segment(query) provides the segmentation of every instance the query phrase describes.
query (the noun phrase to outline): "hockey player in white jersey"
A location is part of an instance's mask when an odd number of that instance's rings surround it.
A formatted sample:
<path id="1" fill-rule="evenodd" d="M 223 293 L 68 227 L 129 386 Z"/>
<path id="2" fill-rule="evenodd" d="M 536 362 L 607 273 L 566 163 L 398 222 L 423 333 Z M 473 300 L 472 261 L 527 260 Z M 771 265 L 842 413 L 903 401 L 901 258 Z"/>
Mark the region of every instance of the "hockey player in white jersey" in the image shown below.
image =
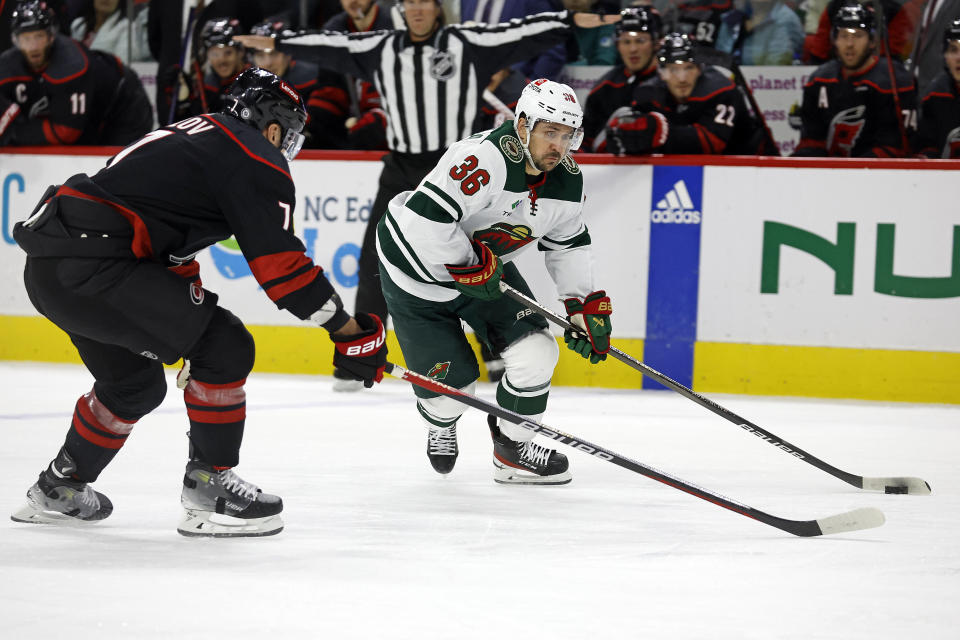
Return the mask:
<path id="1" fill-rule="evenodd" d="M 500 280 L 527 294 L 532 295 L 512 260 L 536 243 L 563 300 L 569 317 L 582 331 L 565 334 L 567 346 L 595 364 L 606 357 L 609 347 L 611 300 L 593 282 L 590 237 L 582 216 L 584 197 L 581 169 L 568 154 L 577 149 L 582 138 L 582 110 L 571 87 L 541 78 L 525 86 L 517 105 L 516 118 L 495 129 L 475 134 L 452 145 L 416 190 L 403 192 L 392 200 L 376 231 L 382 286 L 407 367 L 471 393 L 479 374 L 478 364 L 463 331 L 462 320 L 484 341 L 502 353 L 506 371 L 497 388 L 497 403 L 536 421 L 544 413 L 559 349 L 544 319 L 500 293 Z M 532 441 L 533 432 L 489 418 L 494 450 L 495 481 L 508 484 L 565 484 L 571 480 L 566 456 Z M 458 455 L 456 425 L 466 406 L 415 386 L 418 410 L 428 428 L 427 454 L 436 472 L 450 473 Z"/>

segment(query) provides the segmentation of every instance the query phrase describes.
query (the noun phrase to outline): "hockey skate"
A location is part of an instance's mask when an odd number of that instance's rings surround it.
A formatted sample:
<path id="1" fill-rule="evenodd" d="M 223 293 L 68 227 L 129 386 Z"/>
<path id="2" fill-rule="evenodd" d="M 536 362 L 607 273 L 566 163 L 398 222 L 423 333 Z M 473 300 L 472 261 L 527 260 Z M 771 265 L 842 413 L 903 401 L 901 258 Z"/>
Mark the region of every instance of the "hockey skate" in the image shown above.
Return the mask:
<path id="1" fill-rule="evenodd" d="M 446 428 L 430 425 L 428 432 L 427 455 L 434 470 L 442 474 L 449 474 L 454 467 L 458 454 L 456 423 Z"/>
<path id="2" fill-rule="evenodd" d="M 185 536 L 198 537 L 252 537 L 275 535 L 283 529 L 283 523 L 279 514 L 283 511 L 282 499 L 277 496 L 264 493 L 256 486 L 243 480 L 231 469 L 216 470 L 212 466 L 196 460 L 187 463 L 181 499 L 185 514 L 178 527 L 178 532 Z"/>
<path id="3" fill-rule="evenodd" d="M 494 480 L 499 484 L 559 485 L 571 482 L 572 477 L 568 470 L 568 461 L 565 455 L 530 441 L 514 441 L 501 432 L 494 416 L 487 416 L 494 446 L 493 461 L 495 468 Z"/>
<path id="4" fill-rule="evenodd" d="M 27 504 L 10 516 L 15 522 L 50 524 L 81 524 L 97 522 L 106 518 L 112 513 L 113 505 L 106 496 L 96 491 L 86 483 L 71 478 L 70 475 L 76 471 L 76 465 L 65 449 L 61 449 L 60 453 L 40 475 L 37 482 L 27 490 Z"/>

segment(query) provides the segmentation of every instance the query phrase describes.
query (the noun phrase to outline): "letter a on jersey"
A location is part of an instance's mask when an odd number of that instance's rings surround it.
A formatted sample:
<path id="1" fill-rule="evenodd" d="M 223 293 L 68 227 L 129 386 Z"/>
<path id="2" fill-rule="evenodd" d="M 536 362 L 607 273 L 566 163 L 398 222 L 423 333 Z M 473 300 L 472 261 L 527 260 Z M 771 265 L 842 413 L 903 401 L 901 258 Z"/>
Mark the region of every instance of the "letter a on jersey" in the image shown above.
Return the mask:
<path id="1" fill-rule="evenodd" d="M 818 101 L 818 108 L 829 108 L 826 87 L 821 85 L 820 89 Z"/>

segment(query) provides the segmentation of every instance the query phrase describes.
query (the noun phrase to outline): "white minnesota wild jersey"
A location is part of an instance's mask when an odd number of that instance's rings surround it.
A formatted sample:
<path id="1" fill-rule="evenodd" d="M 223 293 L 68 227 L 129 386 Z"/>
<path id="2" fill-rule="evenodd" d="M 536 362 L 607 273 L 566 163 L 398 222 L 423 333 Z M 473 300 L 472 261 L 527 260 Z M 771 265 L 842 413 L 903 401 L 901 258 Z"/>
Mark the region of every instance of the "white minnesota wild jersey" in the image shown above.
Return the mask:
<path id="1" fill-rule="evenodd" d="M 406 191 L 393 198 L 377 228 L 377 246 L 381 262 L 392 280 L 405 291 L 427 300 L 450 301 L 458 295 L 445 265 L 470 265 L 479 262 L 470 239 L 481 241 L 507 263 L 535 243 L 545 256 L 546 267 L 562 296 L 584 296 L 594 291 L 589 233 L 583 221 L 583 180 L 580 168 L 568 155 L 552 171 L 541 174 L 533 184 L 528 183 L 523 151 L 511 120 L 496 129 L 475 134 L 452 145 L 415 191 Z"/>

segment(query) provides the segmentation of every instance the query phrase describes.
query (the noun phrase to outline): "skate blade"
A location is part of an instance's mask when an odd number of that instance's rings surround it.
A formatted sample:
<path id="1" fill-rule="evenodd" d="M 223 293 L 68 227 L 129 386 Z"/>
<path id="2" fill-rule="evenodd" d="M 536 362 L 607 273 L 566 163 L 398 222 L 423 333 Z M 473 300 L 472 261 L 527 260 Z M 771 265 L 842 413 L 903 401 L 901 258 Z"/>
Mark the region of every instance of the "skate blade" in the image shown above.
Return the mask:
<path id="1" fill-rule="evenodd" d="M 269 516 L 261 518 L 247 519 L 238 518 L 213 512 L 185 509 L 184 516 L 178 526 L 178 532 L 182 535 L 189 537 L 258 537 L 274 535 L 283 530 L 283 519 L 278 515 Z"/>
<path id="2" fill-rule="evenodd" d="M 96 520 L 86 520 L 71 516 L 58 512 L 44 510 L 35 508 L 28 503 L 12 514 L 10 517 L 12 521 L 16 522 L 32 524 L 50 524 L 64 526 L 75 526 L 82 527 L 91 525 L 102 521 L 102 519 Z"/>
<path id="3" fill-rule="evenodd" d="M 495 468 L 494 481 L 500 484 L 511 485 L 544 485 L 548 486 L 569 484 L 572 480 L 572 476 L 569 471 L 558 474 L 546 476 L 540 476 L 514 468 L 495 464 Z"/>

